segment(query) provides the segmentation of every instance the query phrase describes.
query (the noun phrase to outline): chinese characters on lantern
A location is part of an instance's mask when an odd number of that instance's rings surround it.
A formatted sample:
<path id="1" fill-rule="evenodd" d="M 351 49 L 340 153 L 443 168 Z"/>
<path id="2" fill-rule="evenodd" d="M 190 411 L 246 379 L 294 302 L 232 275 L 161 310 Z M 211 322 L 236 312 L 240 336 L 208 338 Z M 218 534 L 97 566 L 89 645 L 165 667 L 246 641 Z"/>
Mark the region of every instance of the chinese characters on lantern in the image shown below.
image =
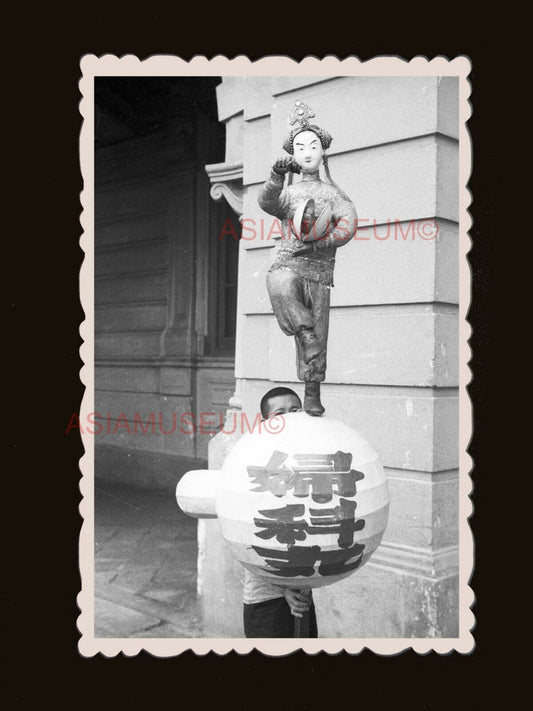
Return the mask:
<path id="1" fill-rule="evenodd" d="M 275 451 L 265 466 L 248 466 L 252 493 L 269 492 L 279 498 L 291 492 L 295 498 L 310 499 L 309 506 L 305 503 L 287 504 L 282 507 L 258 510 L 259 516 L 253 518 L 257 530 L 254 535 L 263 540 L 274 540 L 287 546 L 287 550 L 271 549 L 252 545 L 253 550 L 270 566 L 272 575 L 291 577 L 314 575 L 317 563 L 319 574 L 325 576 L 346 573 L 356 569 L 361 563 L 364 545 L 354 543 L 354 533 L 364 528 L 365 521 L 355 517 L 357 505 L 355 498 L 357 491 L 357 482 L 364 478 L 364 474 L 351 468 L 352 454 L 339 451 L 332 454 L 294 454 L 292 466 L 288 464 L 289 455 L 280 451 Z M 309 540 L 312 535 L 337 535 L 338 550 L 323 551 L 318 545 L 295 545 Z"/>

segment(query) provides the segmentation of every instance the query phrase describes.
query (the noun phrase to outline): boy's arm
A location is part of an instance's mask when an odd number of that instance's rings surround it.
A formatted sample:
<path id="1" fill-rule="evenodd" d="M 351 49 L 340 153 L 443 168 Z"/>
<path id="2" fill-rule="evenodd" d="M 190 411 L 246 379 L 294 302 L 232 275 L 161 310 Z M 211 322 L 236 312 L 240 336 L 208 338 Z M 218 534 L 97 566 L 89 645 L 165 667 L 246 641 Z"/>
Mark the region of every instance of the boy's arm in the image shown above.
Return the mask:
<path id="1" fill-rule="evenodd" d="M 288 202 L 283 190 L 285 174 L 288 170 L 289 159 L 279 159 L 273 166 L 270 177 L 264 184 L 261 189 L 258 198 L 258 204 L 265 212 L 282 220 L 286 218 L 288 214 Z"/>
<path id="2" fill-rule="evenodd" d="M 345 245 L 354 237 L 357 227 L 357 213 L 354 205 L 350 200 L 339 198 L 336 202 L 333 209 L 333 213 L 336 217 L 335 226 L 330 225 L 326 232 L 325 236 L 303 245 L 292 253 L 296 255 L 331 247 L 339 248 Z"/>

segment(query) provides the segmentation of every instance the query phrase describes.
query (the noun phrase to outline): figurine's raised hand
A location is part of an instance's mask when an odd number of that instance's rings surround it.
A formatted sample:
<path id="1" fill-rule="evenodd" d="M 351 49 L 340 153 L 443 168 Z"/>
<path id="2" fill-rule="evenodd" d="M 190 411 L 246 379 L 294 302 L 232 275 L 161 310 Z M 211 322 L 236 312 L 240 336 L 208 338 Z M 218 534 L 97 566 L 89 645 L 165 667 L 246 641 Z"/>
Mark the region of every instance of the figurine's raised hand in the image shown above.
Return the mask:
<path id="1" fill-rule="evenodd" d="M 295 162 L 292 157 L 282 157 L 275 162 L 273 166 L 273 171 L 280 175 L 285 175 L 288 171 L 296 172 L 300 172 L 300 168 Z"/>

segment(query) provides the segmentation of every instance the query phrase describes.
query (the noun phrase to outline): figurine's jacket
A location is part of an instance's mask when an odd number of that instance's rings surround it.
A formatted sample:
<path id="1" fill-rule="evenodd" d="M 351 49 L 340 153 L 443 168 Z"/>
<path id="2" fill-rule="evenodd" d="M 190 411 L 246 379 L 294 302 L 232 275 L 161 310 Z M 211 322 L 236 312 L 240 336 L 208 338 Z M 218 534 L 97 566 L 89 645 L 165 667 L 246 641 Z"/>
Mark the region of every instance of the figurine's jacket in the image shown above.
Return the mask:
<path id="1" fill-rule="evenodd" d="M 355 234 L 357 223 L 357 216 L 353 203 L 334 186 L 322 181 L 317 173 L 303 175 L 300 181 L 284 188 L 284 176 L 272 171 L 271 176 L 262 187 L 257 201 L 263 210 L 281 221 L 282 236 L 271 269 L 288 268 L 305 278 L 322 283 L 328 286 L 333 286 L 333 274 L 335 262 L 336 249 L 348 243 Z M 294 255 L 294 251 L 304 244 L 292 232 L 290 223 L 299 204 L 312 197 L 315 203 L 315 213 L 317 217 L 329 202 L 332 212 L 332 218 L 330 226 L 324 238 L 313 242 L 313 250 L 303 255 Z"/>

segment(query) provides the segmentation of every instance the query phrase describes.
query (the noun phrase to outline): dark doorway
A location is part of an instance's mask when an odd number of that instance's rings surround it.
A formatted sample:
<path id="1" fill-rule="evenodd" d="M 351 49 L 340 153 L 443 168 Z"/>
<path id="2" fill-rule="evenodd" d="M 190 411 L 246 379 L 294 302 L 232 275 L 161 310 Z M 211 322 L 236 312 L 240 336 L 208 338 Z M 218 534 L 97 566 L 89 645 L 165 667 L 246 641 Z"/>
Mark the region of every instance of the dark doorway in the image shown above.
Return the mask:
<path id="1" fill-rule="evenodd" d="M 196 523 L 178 510 L 174 494 L 176 483 L 186 470 L 205 467 L 210 433 L 198 426 L 203 413 L 223 414 L 234 388 L 235 321 L 238 259 L 238 241 L 218 239 L 227 219 L 237 220 L 227 204 L 212 201 L 205 165 L 224 161 L 225 129 L 218 121 L 216 95 L 217 77 L 96 77 L 95 82 L 95 407 L 101 430 L 95 440 L 95 635 L 105 637 L 199 637 L 196 601 Z"/>
<path id="2" fill-rule="evenodd" d="M 225 160 L 225 128 L 218 120 L 216 88 L 221 79 L 214 77 L 95 77 L 95 404 L 106 425 L 97 441 L 99 476 L 164 486 L 165 473 L 175 466 L 161 466 L 161 456 L 180 459 L 186 468 L 192 459 L 206 459 L 210 434 L 186 423 L 200 418 L 202 412 L 222 414 L 234 389 L 234 368 L 238 251 L 237 240 L 218 240 L 227 219 L 238 220 L 227 205 L 212 201 L 205 165 Z M 150 454 L 160 456 L 151 466 Z M 134 464 L 142 456 L 142 466 Z"/>

